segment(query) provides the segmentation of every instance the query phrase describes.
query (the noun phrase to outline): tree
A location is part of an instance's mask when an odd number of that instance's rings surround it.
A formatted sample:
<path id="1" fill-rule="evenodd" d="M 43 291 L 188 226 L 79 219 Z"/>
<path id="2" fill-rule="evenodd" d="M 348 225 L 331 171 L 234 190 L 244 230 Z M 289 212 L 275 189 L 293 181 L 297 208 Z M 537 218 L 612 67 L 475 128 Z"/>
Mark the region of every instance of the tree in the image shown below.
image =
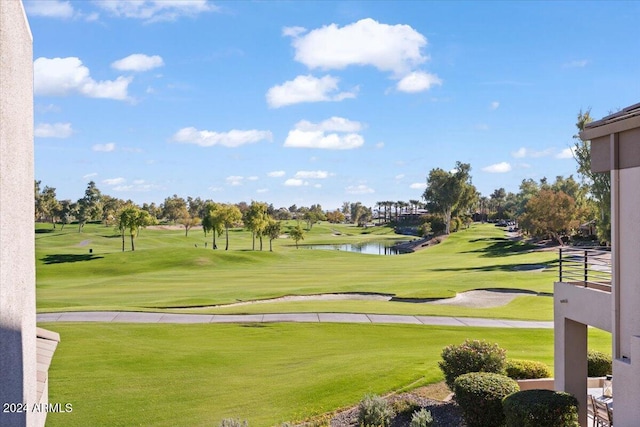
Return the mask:
<path id="1" fill-rule="evenodd" d="M 101 218 L 107 227 L 115 220 L 118 213 L 121 210 L 125 203 L 123 200 L 112 197 L 107 195 L 102 195 L 102 209 Z"/>
<path id="2" fill-rule="evenodd" d="M 491 204 L 496 213 L 496 218 L 501 219 L 503 218 L 503 206 L 506 196 L 506 191 L 503 187 L 495 190 L 490 196 Z"/>
<path id="3" fill-rule="evenodd" d="M 202 219 L 202 224 L 205 237 L 208 232 L 212 232 L 212 248 L 213 250 L 217 249 L 216 236 L 221 236 L 223 229 L 222 206 L 219 204 L 212 202 L 206 202 L 204 208 L 205 213 Z"/>
<path id="4" fill-rule="evenodd" d="M 445 234 L 450 234 L 450 224 L 453 210 L 459 208 L 473 200 L 473 196 L 477 197 L 477 192 L 471 183 L 470 172 L 471 168 L 469 164 L 462 163 L 457 161 L 455 171 L 447 172 L 440 168 L 432 169 L 427 178 L 427 187 L 422 197 L 428 202 L 428 208 L 433 211 L 439 212 L 443 215 L 445 223 Z"/>
<path id="5" fill-rule="evenodd" d="M 220 210 L 220 217 L 225 229 L 226 243 L 225 250 L 228 250 L 229 246 L 229 228 L 236 225 L 240 222 L 242 218 L 242 214 L 240 210 L 237 206 L 233 205 L 223 205 Z"/>
<path id="6" fill-rule="evenodd" d="M 148 212 L 130 204 L 121 210 L 118 216 L 117 227 L 121 233 L 122 239 L 122 251 L 126 250 L 125 249 L 124 236 L 125 230 L 129 230 L 131 242 L 131 250 L 135 252 L 134 240 L 139 233 L 139 229 L 155 223 L 154 219 Z"/>
<path id="7" fill-rule="evenodd" d="M 90 181 L 87 186 L 84 196 L 77 201 L 77 216 L 79 227 L 78 232 L 81 232 L 84 225 L 88 220 L 93 220 L 101 217 L 102 211 L 102 195 L 100 191 L 96 186 L 95 181 Z"/>
<path id="8" fill-rule="evenodd" d="M 357 202 L 355 203 L 351 203 L 350 209 L 351 221 L 359 226 L 363 226 L 367 224 L 371 220 L 372 216 L 372 210 L 364 206 L 363 206 L 361 202 Z"/>
<path id="9" fill-rule="evenodd" d="M 328 212 L 326 215 L 326 219 L 331 223 L 340 223 L 344 222 L 345 218 L 345 216 L 340 210 L 336 209 L 336 210 L 332 212 Z"/>
<path id="10" fill-rule="evenodd" d="M 262 237 L 265 233 L 265 229 L 269 223 L 269 217 L 267 213 L 268 207 L 266 203 L 260 202 L 252 201 L 245 214 L 243 220 L 245 225 L 252 233 L 252 250 L 255 250 L 255 237 L 258 236 L 260 241 L 260 250 L 262 250 Z"/>
<path id="11" fill-rule="evenodd" d="M 200 218 L 196 216 L 192 216 L 190 212 L 186 211 L 185 210 L 184 215 L 184 216 L 178 219 L 178 223 L 179 223 L 185 227 L 185 237 L 188 237 L 188 233 L 190 229 L 200 224 L 201 223 L 201 219 Z"/>
<path id="12" fill-rule="evenodd" d="M 578 164 L 577 169 L 582 178 L 584 184 L 588 187 L 590 196 L 594 199 L 598 212 L 597 230 L 598 238 L 602 241 L 611 242 L 611 177 L 610 173 L 595 173 L 591 171 L 591 152 L 590 141 L 582 141 L 578 133 L 572 137 L 576 140 L 573 150 L 574 158 Z M 580 111 L 577 117 L 576 126 L 579 132 L 583 131 L 586 124 L 591 123 L 590 108 L 586 112 Z"/>
<path id="13" fill-rule="evenodd" d="M 563 244 L 562 237 L 568 234 L 579 225 L 578 216 L 578 212 L 575 201 L 572 197 L 561 191 L 555 191 L 548 189 L 543 189 L 529 200 L 526 207 L 526 212 L 520 220 L 520 226 L 532 236 L 542 238 L 551 238 L 561 245 Z"/>
<path id="14" fill-rule="evenodd" d="M 281 222 L 276 220 L 270 219 L 268 224 L 265 229 L 265 233 L 269 238 L 269 250 L 273 252 L 272 245 L 272 241 L 280 236 L 281 230 Z"/>
<path id="15" fill-rule="evenodd" d="M 314 224 L 318 222 L 326 219 L 323 211 L 321 205 L 317 204 L 317 205 L 314 204 L 305 212 L 303 218 L 307 223 L 307 229 L 310 230 Z"/>
<path id="16" fill-rule="evenodd" d="M 165 199 L 162 205 L 162 213 L 163 217 L 175 224 L 179 219 L 185 217 L 187 210 L 187 205 L 184 199 L 174 194 L 173 196 Z"/>
<path id="17" fill-rule="evenodd" d="M 304 240 L 304 231 L 300 225 L 299 224 L 289 230 L 289 234 L 290 236 L 294 241 L 296 245 L 296 248 L 298 248 L 298 243 L 300 240 Z"/>
<path id="18" fill-rule="evenodd" d="M 39 219 L 45 221 L 49 220 L 52 224 L 54 229 L 56 228 L 56 223 L 57 213 L 59 209 L 59 203 L 56 197 L 56 188 L 45 186 L 37 199 L 36 206 L 38 210 Z"/>

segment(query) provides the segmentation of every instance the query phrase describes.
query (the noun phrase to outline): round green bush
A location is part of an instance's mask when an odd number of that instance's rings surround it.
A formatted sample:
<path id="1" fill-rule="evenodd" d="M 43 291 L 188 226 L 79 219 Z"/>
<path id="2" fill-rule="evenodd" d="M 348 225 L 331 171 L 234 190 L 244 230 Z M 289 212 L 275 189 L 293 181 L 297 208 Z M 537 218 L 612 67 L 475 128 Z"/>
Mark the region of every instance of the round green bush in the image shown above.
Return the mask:
<path id="1" fill-rule="evenodd" d="M 600 377 L 612 374 L 612 359 L 611 355 L 597 351 L 589 351 L 587 356 L 588 366 L 588 377 Z"/>
<path id="2" fill-rule="evenodd" d="M 473 372 L 459 376 L 454 383 L 455 399 L 462 411 L 467 427 L 500 427 L 504 425 L 505 419 L 501 400 L 506 396 L 519 391 L 519 387 L 515 380 L 501 374 L 481 372 Z"/>
<path id="3" fill-rule="evenodd" d="M 506 364 L 506 375 L 516 380 L 527 379 L 549 378 L 551 375 L 549 368 L 545 364 L 536 361 L 516 359 L 507 359 Z"/>
<path id="4" fill-rule="evenodd" d="M 577 400 L 573 395 L 563 392 L 555 392 L 551 390 L 525 390 L 506 396 L 503 400 L 503 408 L 507 427 L 579 427 L 578 416 L 578 404 Z"/>
<path id="5" fill-rule="evenodd" d="M 453 391 L 454 382 L 457 377 L 463 374 L 474 372 L 479 372 L 504 373 L 506 356 L 506 350 L 502 349 L 496 344 L 491 344 L 485 341 L 468 339 L 459 345 L 452 345 L 445 347 L 442 351 L 441 356 L 443 360 L 439 362 L 439 366 L 445 377 L 445 381 L 449 388 Z"/>
<path id="6" fill-rule="evenodd" d="M 395 414 L 390 405 L 387 401 L 380 397 L 375 395 L 366 395 L 360 402 L 358 408 L 358 425 L 362 427 L 389 427 Z"/>

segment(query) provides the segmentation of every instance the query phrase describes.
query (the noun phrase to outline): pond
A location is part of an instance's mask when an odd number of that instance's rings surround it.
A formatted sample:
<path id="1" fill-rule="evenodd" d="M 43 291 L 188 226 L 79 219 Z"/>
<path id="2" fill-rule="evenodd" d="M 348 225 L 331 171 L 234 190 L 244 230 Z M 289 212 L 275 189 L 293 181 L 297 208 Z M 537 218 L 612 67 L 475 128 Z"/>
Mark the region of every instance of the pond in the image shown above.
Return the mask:
<path id="1" fill-rule="evenodd" d="M 339 250 L 366 254 L 381 255 L 396 255 L 408 252 L 392 247 L 396 244 L 405 242 L 407 241 L 389 241 L 385 242 L 369 242 L 357 243 L 335 244 L 328 244 L 308 245 L 300 246 L 307 249 L 332 250 Z"/>

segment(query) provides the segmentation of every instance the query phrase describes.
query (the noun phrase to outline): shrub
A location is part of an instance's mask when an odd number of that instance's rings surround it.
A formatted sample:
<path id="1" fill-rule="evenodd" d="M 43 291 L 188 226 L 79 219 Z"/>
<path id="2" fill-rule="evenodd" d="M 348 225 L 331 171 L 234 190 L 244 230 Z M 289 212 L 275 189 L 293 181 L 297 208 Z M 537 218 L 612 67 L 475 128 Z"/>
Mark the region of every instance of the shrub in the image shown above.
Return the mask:
<path id="1" fill-rule="evenodd" d="M 596 351 L 589 351 L 587 356 L 588 366 L 588 377 L 600 377 L 612 374 L 612 359 L 611 355 L 604 353 Z"/>
<path id="2" fill-rule="evenodd" d="M 499 427 L 504 425 L 505 417 L 502 406 L 502 399 L 506 396 L 519 391 L 519 386 L 514 380 L 504 375 L 484 372 L 473 372 L 459 376 L 454 383 L 455 398 L 463 413 L 464 418 L 468 427 Z"/>
<path id="3" fill-rule="evenodd" d="M 429 427 L 433 426 L 433 418 L 430 411 L 425 410 L 427 409 L 422 408 L 422 409 L 413 413 L 409 427 Z"/>
<path id="4" fill-rule="evenodd" d="M 451 345 L 444 348 L 441 355 L 443 360 L 439 362 L 439 366 L 445 377 L 445 381 L 449 388 L 453 390 L 453 385 L 456 378 L 461 375 L 472 372 L 481 372 L 504 373 L 506 355 L 506 351 L 495 344 L 491 344 L 484 341 L 466 339 L 461 345 Z"/>
<path id="5" fill-rule="evenodd" d="M 219 427 L 248 427 L 248 423 L 246 420 L 242 421 L 238 419 L 233 419 L 227 418 L 229 419 L 224 419 L 220 422 Z"/>
<path id="6" fill-rule="evenodd" d="M 375 395 L 366 395 L 360 402 L 358 408 L 358 424 L 362 427 L 388 427 L 395 414 L 387 401 L 380 397 Z"/>
<path id="7" fill-rule="evenodd" d="M 545 364 L 536 361 L 515 359 L 507 359 L 506 364 L 506 373 L 509 377 L 517 380 L 524 379 L 531 379 L 548 378 L 551 374 L 549 369 Z"/>
<path id="8" fill-rule="evenodd" d="M 578 403 L 576 397 L 564 392 L 555 392 L 551 390 L 528 390 L 515 393 L 505 397 L 503 400 L 503 407 L 507 427 L 537 427 L 541 426 L 550 427 L 577 427 L 580 425 L 578 421 Z"/>

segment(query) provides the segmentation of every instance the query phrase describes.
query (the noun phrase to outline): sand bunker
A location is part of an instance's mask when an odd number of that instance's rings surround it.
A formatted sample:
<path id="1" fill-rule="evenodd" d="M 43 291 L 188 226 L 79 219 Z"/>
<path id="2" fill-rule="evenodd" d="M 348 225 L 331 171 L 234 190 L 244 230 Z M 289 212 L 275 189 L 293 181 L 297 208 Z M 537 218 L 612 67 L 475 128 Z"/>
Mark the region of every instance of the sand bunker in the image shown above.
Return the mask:
<path id="1" fill-rule="evenodd" d="M 521 290 L 510 290 L 495 289 L 491 290 L 479 290 L 469 291 L 457 294 L 454 298 L 442 299 L 430 302 L 430 304 L 443 305 L 450 305 L 474 308 L 489 308 L 503 306 L 509 303 L 518 296 L 534 296 L 539 294 L 531 291 Z"/>
<path id="2" fill-rule="evenodd" d="M 427 301 L 416 299 L 408 299 L 404 298 L 396 300 L 393 295 L 389 294 L 363 293 L 338 293 L 309 295 L 287 296 L 262 300 L 244 301 L 229 304 L 217 305 L 197 308 L 232 307 L 256 304 L 264 304 L 281 302 L 316 301 L 342 301 L 346 300 L 377 301 L 395 301 L 422 304 L 449 305 L 474 308 L 490 308 L 502 306 L 507 304 L 517 297 L 527 295 L 532 296 L 539 295 L 533 291 L 521 290 L 497 289 L 489 289 L 485 290 L 476 290 L 459 293 L 454 297 Z M 189 307 L 192 309 L 197 307 Z"/>

